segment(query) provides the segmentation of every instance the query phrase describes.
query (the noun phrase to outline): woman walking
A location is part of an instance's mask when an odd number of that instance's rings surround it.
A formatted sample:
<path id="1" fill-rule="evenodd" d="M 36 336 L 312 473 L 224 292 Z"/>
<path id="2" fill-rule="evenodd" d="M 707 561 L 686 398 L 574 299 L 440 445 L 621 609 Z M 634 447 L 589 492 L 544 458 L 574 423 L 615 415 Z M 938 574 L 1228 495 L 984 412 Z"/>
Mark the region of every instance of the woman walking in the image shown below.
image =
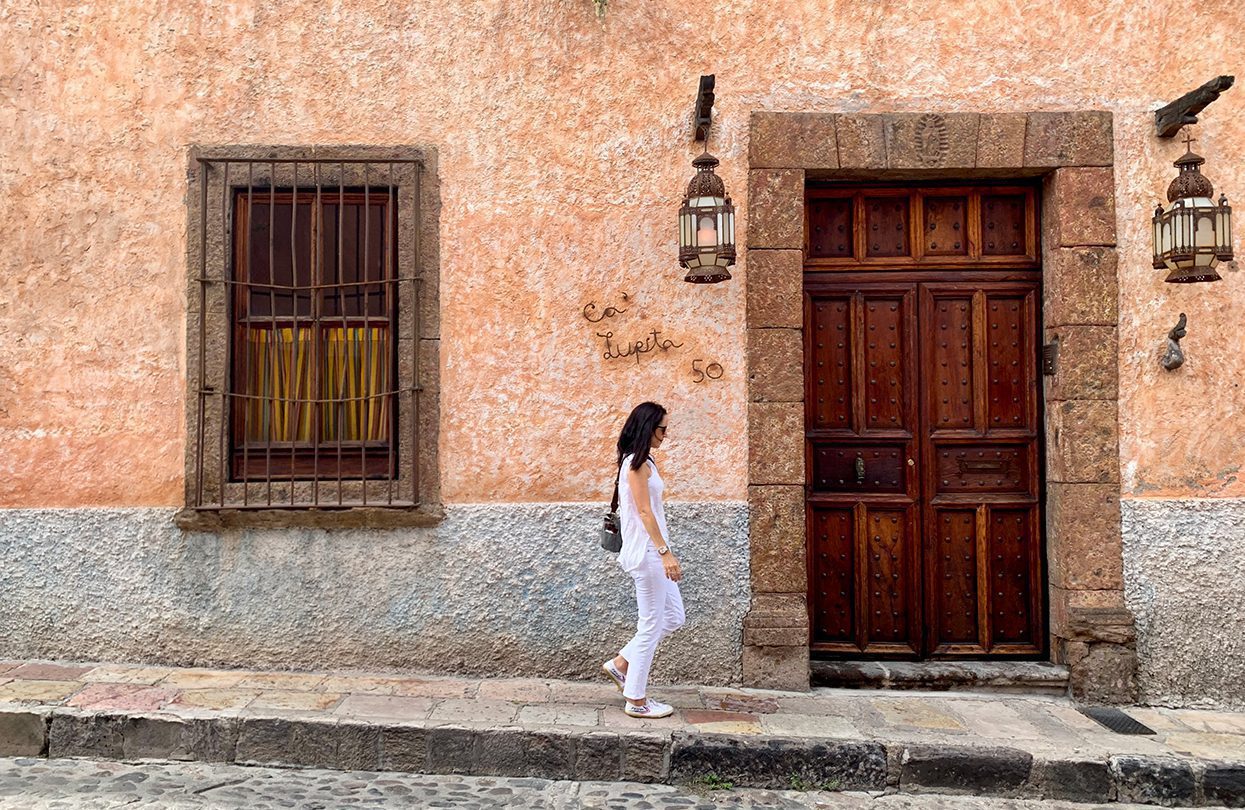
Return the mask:
<path id="1" fill-rule="evenodd" d="M 623 543 L 619 556 L 619 565 L 632 576 L 635 584 L 638 617 L 636 634 L 617 656 L 602 665 L 605 672 L 622 692 L 626 700 L 625 713 L 632 717 L 649 718 L 667 717 L 673 713 L 672 707 L 647 697 L 648 675 L 657 646 L 665 635 L 683 626 L 685 615 L 678 583 L 683 575 L 669 542 L 662 496 L 665 485 L 650 454 L 665 441 L 668 421 L 667 410 L 656 403 L 644 402 L 631 411 L 617 442 L 618 463 L 619 513 Z"/>

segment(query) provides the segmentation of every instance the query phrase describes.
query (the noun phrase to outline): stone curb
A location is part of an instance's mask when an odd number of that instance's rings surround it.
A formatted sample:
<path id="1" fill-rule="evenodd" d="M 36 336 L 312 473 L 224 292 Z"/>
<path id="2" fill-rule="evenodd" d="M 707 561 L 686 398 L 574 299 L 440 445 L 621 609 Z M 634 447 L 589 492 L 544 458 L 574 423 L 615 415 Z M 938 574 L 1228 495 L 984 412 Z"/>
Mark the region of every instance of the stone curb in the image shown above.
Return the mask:
<path id="1" fill-rule="evenodd" d="M 53 758 L 150 759 L 353 770 L 543 778 L 560 780 L 680 783 L 712 778 L 751 788 L 955 794 L 1060 800 L 1093 803 L 1128 802 L 1159 805 L 1245 807 L 1245 763 L 1212 762 L 1155 756 L 1036 758 L 1027 751 L 1002 747 L 886 743 L 878 741 L 676 732 L 457 725 L 378 724 L 338 718 L 252 717 L 222 716 L 194 717 L 56 708 L 5 708 L 0 710 L 0 756 Z"/>

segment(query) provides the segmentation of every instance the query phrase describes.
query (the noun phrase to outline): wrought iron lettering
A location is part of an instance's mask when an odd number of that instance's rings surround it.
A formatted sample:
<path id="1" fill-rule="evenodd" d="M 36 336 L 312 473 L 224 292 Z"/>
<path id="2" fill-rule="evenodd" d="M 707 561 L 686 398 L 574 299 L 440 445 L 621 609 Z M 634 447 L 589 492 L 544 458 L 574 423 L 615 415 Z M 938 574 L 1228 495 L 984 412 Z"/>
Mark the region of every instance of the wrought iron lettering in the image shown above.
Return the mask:
<path id="1" fill-rule="evenodd" d="M 596 324 L 604 320 L 627 312 L 628 310 L 612 306 L 606 306 L 598 315 L 595 300 L 584 306 L 582 313 L 583 317 L 590 323 Z M 624 292 L 620 294 L 624 301 L 629 301 L 629 295 Z"/>
<path id="2" fill-rule="evenodd" d="M 681 348 L 683 344 L 661 336 L 661 330 L 652 330 L 644 339 L 640 340 L 621 342 L 616 342 L 612 331 L 595 333 L 604 341 L 604 350 L 602 357 L 607 360 L 619 359 L 633 356 L 638 364 L 642 355 L 658 350 L 665 352 L 673 348 Z"/>
<path id="3" fill-rule="evenodd" d="M 722 365 L 716 362 L 711 362 L 707 365 L 702 367 L 700 364 L 704 363 L 704 359 L 694 359 L 691 364 L 693 379 L 694 383 L 698 384 L 707 380 L 720 380 L 724 373 L 724 369 Z"/>

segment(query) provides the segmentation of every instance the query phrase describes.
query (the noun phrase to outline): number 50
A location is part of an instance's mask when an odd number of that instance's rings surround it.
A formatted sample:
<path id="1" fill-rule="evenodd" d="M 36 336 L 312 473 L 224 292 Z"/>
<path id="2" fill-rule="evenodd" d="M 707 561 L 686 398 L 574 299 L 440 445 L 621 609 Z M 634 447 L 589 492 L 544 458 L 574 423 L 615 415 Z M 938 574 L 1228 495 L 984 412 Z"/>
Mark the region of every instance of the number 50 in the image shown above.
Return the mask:
<path id="1" fill-rule="evenodd" d="M 698 384 L 703 382 L 707 379 L 712 380 L 718 380 L 723 376 L 724 372 L 723 366 L 716 362 L 712 362 L 702 368 L 701 365 L 704 361 L 701 359 L 694 359 L 691 365 L 693 378 L 693 382 Z"/>

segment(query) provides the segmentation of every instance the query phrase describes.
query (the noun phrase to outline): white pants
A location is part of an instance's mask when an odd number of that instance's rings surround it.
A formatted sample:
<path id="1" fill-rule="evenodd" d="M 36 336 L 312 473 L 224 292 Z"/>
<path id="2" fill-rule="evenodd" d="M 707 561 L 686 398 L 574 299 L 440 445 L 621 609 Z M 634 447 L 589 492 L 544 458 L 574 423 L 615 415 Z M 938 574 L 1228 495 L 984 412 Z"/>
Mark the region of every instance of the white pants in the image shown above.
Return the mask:
<path id="1" fill-rule="evenodd" d="M 666 577 L 660 556 L 650 543 L 641 566 L 630 573 L 634 579 L 638 612 L 637 633 L 619 653 L 628 663 L 624 692 L 624 697 L 634 700 L 645 697 L 649 672 L 658 644 L 666 635 L 682 626 L 685 620 L 685 612 L 678 584 Z"/>

